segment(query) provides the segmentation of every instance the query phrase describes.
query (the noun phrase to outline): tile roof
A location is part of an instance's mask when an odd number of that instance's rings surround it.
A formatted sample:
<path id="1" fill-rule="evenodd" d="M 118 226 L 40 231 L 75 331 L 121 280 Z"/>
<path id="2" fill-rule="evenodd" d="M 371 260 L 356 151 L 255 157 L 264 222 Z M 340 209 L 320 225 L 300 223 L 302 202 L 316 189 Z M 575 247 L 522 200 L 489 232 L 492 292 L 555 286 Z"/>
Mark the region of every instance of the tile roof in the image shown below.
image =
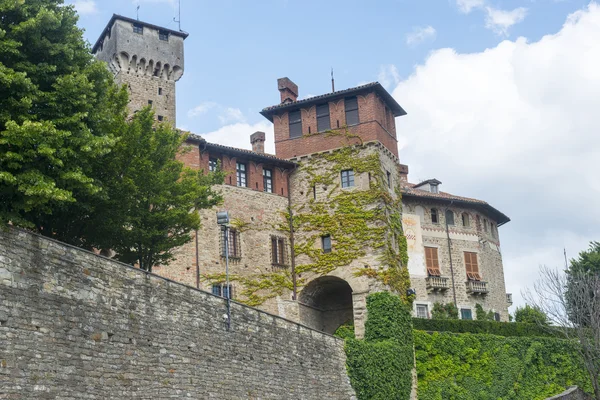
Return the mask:
<path id="1" fill-rule="evenodd" d="M 336 98 L 340 98 L 345 96 L 370 90 L 374 90 L 384 98 L 390 107 L 395 116 L 399 116 L 406 115 L 406 111 L 402 108 L 386 89 L 378 82 L 373 82 L 355 87 L 316 96 L 292 102 L 283 103 L 264 108 L 260 113 L 268 119 L 272 121 L 272 115 L 279 111 L 302 106 L 308 105 L 326 100 L 332 100 Z"/>
<path id="2" fill-rule="evenodd" d="M 448 202 L 456 202 L 474 206 L 482 209 L 493 216 L 497 221 L 499 226 L 504 224 L 510 221 L 510 218 L 486 202 L 482 200 L 466 197 L 454 195 L 446 192 L 433 193 L 425 190 L 414 188 L 420 184 L 414 184 L 402 181 L 401 186 L 402 195 L 406 197 L 415 197 Z"/>
<path id="3" fill-rule="evenodd" d="M 220 152 L 234 154 L 238 156 L 246 156 L 252 159 L 257 159 L 269 162 L 287 168 L 294 168 L 297 164 L 291 161 L 279 158 L 274 155 L 265 153 L 258 153 L 250 150 L 239 148 L 208 142 L 199 135 L 187 132 L 188 134 L 186 141 L 201 143 L 206 147 L 203 148 L 213 149 Z"/>

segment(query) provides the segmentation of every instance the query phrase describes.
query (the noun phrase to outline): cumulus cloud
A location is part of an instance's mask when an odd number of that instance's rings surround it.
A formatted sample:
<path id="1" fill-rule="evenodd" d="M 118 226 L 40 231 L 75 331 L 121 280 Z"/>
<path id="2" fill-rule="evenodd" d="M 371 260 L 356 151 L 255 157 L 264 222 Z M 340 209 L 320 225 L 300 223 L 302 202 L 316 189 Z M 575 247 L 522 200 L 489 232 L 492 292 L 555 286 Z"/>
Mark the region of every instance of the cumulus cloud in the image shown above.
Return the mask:
<path id="1" fill-rule="evenodd" d="M 245 118 L 241 110 L 238 108 L 226 107 L 221 113 L 218 117 L 221 122 L 223 124 L 231 122 L 241 122 L 245 121 Z"/>
<path id="2" fill-rule="evenodd" d="M 473 9 L 478 8 L 480 8 L 484 6 L 484 0 L 456 0 L 457 5 L 460 11 L 464 13 L 470 13 Z"/>
<path id="3" fill-rule="evenodd" d="M 247 149 L 251 150 L 250 137 L 251 134 L 257 131 L 261 131 L 266 133 L 265 152 L 272 154 L 275 153 L 273 125 L 267 121 L 262 121 L 255 124 L 241 123 L 236 123 L 224 126 L 215 131 L 199 134 L 207 141 L 224 145 Z"/>
<path id="4" fill-rule="evenodd" d="M 385 88 L 389 89 L 396 86 L 400 81 L 400 76 L 397 67 L 394 65 L 382 65 L 380 69 L 378 76 L 378 80 Z"/>
<path id="5" fill-rule="evenodd" d="M 97 5 L 95 1 L 93 0 L 76 0 L 72 2 L 72 3 L 76 10 L 80 15 L 89 15 L 96 14 L 98 11 Z"/>
<path id="6" fill-rule="evenodd" d="M 600 210 L 596 205 L 600 196 L 600 176 L 597 171 L 600 158 L 600 143 L 598 111 L 600 107 L 600 45 L 600 6 L 594 3 L 569 17 L 559 32 L 545 36 L 535 43 L 522 38 L 512 41 L 505 40 L 493 48 L 477 53 L 462 54 L 447 48 L 433 51 L 424 63 L 416 67 L 412 75 L 397 85 L 392 93 L 409 114 L 398 119 L 401 161 L 410 165 L 412 177 L 434 176 L 444 182 L 443 191 L 484 199 L 511 217 L 512 221 L 500 229 L 507 286 L 507 290 L 514 293 L 516 302 L 521 302 L 520 289 L 532 284 L 540 264 L 561 267 L 564 263 L 563 246 L 572 258 L 588 245 L 587 241 L 600 239 Z"/>
<path id="7" fill-rule="evenodd" d="M 218 104 L 214 102 L 210 101 L 206 101 L 201 103 L 197 106 L 193 108 L 188 111 L 188 117 L 193 118 L 205 114 L 212 109 L 218 106 Z"/>
<path id="8" fill-rule="evenodd" d="M 436 30 L 431 26 L 426 26 L 424 27 L 415 27 L 412 32 L 408 33 L 406 36 L 406 43 L 410 46 L 414 46 L 419 44 L 427 40 L 431 40 L 435 39 L 436 35 Z"/>
<path id="9" fill-rule="evenodd" d="M 490 7 L 486 7 L 487 16 L 486 17 L 486 27 L 501 35 L 507 35 L 509 28 L 514 25 L 524 20 L 527 14 L 527 8 L 521 7 L 509 11 L 497 9 Z"/>

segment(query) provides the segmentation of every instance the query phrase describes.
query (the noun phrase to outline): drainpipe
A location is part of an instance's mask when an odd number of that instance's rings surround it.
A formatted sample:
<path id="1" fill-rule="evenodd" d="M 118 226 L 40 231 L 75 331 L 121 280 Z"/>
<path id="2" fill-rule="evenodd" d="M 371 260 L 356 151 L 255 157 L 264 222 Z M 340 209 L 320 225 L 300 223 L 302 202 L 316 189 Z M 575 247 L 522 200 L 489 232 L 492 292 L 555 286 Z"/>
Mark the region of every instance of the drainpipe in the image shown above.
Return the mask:
<path id="1" fill-rule="evenodd" d="M 446 217 L 446 212 L 444 215 L 447 237 L 447 241 L 449 254 L 450 266 L 452 285 L 453 296 L 454 304 L 457 307 L 456 291 L 455 286 L 455 281 L 453 269 L 453 264 L 451 250 L 451 238 L 450 240 L 448 221 Z M 451 200 L 449 208 L 450 207 L 451 207 L 454 201 L 455 200 Z M 446 211 L 450 210 L 447 207 Z"/>
<path id="2" fill-rule="evenodd" d="M 291 176 L 297 169 L 296 165 L 293 170 L 288 174 L 287 182 L 288 196 L 289 225 L 290 235 L 290 247 L 291 265 L 291 269 L 292 281 L 293 287 L 292 300 L 297 300 L 297 287 L 295 267 L 294 231 L 293 224 L 293 216 L 291 194 Z"/>
<path id="3" fill-rule="evenodd" d="M 198 231 L 196 228 L 195 233 L 195 248 L 196 268 L 196 285 L 197 289 L 199 289 L 200 281 L 200 274 L 199 259 L 198 261 L 199 255 L 199 248 L 198 235 Z"/>

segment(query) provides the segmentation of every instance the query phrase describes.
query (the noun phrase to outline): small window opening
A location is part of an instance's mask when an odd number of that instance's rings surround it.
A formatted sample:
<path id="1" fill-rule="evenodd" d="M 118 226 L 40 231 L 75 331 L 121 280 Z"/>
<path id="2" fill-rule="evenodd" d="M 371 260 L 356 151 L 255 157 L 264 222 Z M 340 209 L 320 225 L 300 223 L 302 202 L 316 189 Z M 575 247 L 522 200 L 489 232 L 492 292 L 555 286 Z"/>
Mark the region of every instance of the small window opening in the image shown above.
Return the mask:
<path id="1" fill-rule="evenodd" d="M 391 188 L 392 184 L 392 182 L 391 173 L 388 171 L 386 171 L 387 177 L 388 188 Z"/>
<path id="2" fill-rule="evenodd" d="M 160 86 L 158 89 L 158 95 L 162 95 L 163 94 L 163 90 Z"/>
<path id="3" fill-rule="evenodd" d="M 326 235 L 321 237 L 322 243 L 322 248 L 324 253 L 330 253 L 332 248 L 331 239 L 330 235 Z"/>
<path id="4" fill-rule="evenodd" d="M 439 222 L 439 218 L 437 209 L 433 208 L 431 210 L 431 222 L 435 224 L 438 224 Z"/>
<path id="5" fill-rule="evenodd" d="M 153 103 L 153 101 L 152 100 L 148 100 L 148 105 L 152 105 Z"/>
<path id="6" fill-rule="evenodd" d="M 417 304 L 416 307 L 416 314 L 417 318 L 428 319 L 429 317 L 428 310 L 428 306 L 424 304 Z"/>
<path id="7" fill-rule="evenodd" d="M 472 310 L 470 309 L 461 308 L 461 319 L 464 320 L 472 320 L 473 318 L 472 314 Z"/>
<path id="8" fill-rule="evenodd" d="M 313 188 L 313 199 L 316 200 L 316 185 L 313 185 L 312 190 Z"/>
<path id="9" fill-rule="evenodd" d="M 161 121 L 161 123 L 164 119 L 165 118 L 161 115 L 158 115 L 158 121 Z"/>
<path id="10" fill-rule="evenodd" d="M 168 41 L 169 37 L 169 33 L 168 32 L 163 30 L 159 30 L 159 39 L 163 41 Z"/>
<path id="11" fill-rule="evenodd" d="M 345 171 L 341 171 L 341 176 L 342 188 L 354 187 L 354 171 L 352 170 L 343 170 Z"/>
<path id="12" fill-rule="evenodd" d="M 134 23 L 133 26 L 133 32 L 137 34 L 143 34 L 143 25 L 136 23 Z"/>
<path id="13" fill-rule="evenodd" d="M 470 221 L 469 216 L 466 212 L 462 214 L 462 223 L 465 228 L 471 227 L 470 226 Z"/>

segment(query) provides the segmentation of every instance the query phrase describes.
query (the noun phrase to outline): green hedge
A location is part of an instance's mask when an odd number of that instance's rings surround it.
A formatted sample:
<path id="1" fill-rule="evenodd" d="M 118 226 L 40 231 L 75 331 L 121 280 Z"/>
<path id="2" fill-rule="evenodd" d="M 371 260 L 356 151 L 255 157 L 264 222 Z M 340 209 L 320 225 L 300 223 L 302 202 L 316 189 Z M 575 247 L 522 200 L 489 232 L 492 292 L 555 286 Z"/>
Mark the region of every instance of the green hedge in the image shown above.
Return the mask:
<path id="1" fill-rule="evenodd" d="M 543 399 L 561 392 L 570 385 L 577 385 L 587 391 L 591 390 L 588 378 L 577 354 L 575 343 L 554 338 L 506 337 L 478 334 L 428 333 L 416 330 L 414 334 L 418 379 L 418 400 L 480 400 Z"/>
<path id="2" fill-rule="evenodd" d="M 558 337 L 560 335 L 551 331 L 551 328 L 544 328 L 534 324 L 487 321 L 465 320 L 441 320 L 417 318 L 413 318 L 413 323 L 414 329 L 432 332 L 443 332 L 485 334 L 490 334 L 509 337 Z"/>
<path id="3" fill-rule="evenodd" d="M 371 294 L 367 298 L 368 319 L 365 324 L 365 340 L 346 339 L 347 368 L 351 383 L 359 400 L 406 400 L 410 398 L 412 379 L 412 371 L 414 364 L 413 333 L 409 308 L 402 301 L 398 296 L 385 292 Z"/>

